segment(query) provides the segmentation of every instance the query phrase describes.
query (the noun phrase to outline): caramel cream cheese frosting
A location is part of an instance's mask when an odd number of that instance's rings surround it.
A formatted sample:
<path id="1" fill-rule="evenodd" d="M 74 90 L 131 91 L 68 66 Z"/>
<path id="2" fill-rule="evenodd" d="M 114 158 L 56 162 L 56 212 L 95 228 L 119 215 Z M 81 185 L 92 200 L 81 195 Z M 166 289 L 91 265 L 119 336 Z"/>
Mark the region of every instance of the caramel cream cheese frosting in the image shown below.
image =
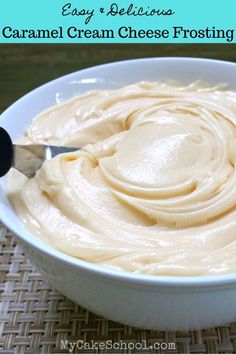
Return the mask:
<path id="1" fill-rule="evenodd" d="M 28 179 L 13 172 L 15 184 L 11 181 L 10 196 L 15 209 L 27 227 L 37 235 L 62 252 L 89 262 L 132 272 L 162 275 L 209 275 L 236 271 L 236 93 L 219 88 L 204 88 L 197 84 L 184 87 L 172 84 L 140 82 L 117 90 L 105 91 L 95 91 L 76 97 L 55 106 L 36 117 L 23 138 L 24 143 L 47 143 L 82 147 L 75 153 L 67 153 L 45 162 L 34 178 Z"/>

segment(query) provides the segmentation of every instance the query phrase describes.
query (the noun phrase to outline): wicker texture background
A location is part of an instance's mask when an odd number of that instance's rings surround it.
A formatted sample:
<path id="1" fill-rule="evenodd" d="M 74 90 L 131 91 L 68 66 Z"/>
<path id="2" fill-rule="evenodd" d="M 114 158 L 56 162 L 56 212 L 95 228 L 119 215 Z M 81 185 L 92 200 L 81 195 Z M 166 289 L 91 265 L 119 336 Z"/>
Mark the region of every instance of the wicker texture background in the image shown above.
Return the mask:
<path id="1" fill-rule="evenodd" d="M 5 354 L 20 353 L 36 354 L 41 353 L 68 353 L 68 350 L 61 350 L 61 340 L 77 341 L 79 339 L 85 342 L 113 340 L 115 342 L 121 340 L 129 342 L 140 342 L 145 339 L 149 344 L 156 342 L 176 342 L 176 351 L 163 351 L 163 353 L 236 353 L 236 322 L 228 327 L 224 327 L 199 331 L 179 332 L 163 332 L 140 330 L 109 321 L 93 314 L 73 303 L 48 285 L 37 270 L 32 266 L 12 235 L 4 226 L 0 224 L 0 352 Z M 137 353 L 155 353 L 155 350 L 141 351 Z M 130 353 L 136 351 L 127 351 L 123 349 L 119 353 Z M 98 353 L 106 353 L 101 349 Z M 94 349 L 89 353 L 96 353 Z"/>

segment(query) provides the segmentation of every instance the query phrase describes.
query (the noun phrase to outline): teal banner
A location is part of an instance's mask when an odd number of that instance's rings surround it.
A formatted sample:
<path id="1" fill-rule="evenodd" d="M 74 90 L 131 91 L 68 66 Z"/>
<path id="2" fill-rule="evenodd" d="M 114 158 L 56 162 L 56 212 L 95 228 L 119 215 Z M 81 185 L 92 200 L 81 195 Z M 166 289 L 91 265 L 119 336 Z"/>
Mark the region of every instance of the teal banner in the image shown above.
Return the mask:
<path id="1" fill-rule="evenodd" d="M 236 0 L 132 0 L 71 0 L 0 0 L 0 43 L 7 43 L 236 43 Z"/>

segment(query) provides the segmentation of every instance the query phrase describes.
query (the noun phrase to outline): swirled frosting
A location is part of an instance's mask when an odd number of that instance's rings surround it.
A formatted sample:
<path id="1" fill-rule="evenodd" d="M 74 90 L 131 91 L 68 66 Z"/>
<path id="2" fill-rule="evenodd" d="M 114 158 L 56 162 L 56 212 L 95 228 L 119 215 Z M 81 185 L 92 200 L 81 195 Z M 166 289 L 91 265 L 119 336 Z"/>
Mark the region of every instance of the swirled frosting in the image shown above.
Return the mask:
<path id="1" fill-rule="evenodd" d="M 30 179 L 21 176 L 21 183 L 11 183 L 11 200 L 22 220 L 33 232 L 59 250 L 82 260 L 132 272 L 171 275 L 190 275 L 215 274 L 236 271 L 236 92 L 228 91 L 219 87 L 205 88 L 195 84 L 184 87 L 177 85 L 157 82 L 151 83 L 141 82 L 117 90 L 105 91 L 95 91 L 73 98 L 46 111 L 35 118 L 22 141 L 26 143 L 47 143 L 82 147 L 75 153 L 67 153 L 45 162 L 34 178 Z"/>

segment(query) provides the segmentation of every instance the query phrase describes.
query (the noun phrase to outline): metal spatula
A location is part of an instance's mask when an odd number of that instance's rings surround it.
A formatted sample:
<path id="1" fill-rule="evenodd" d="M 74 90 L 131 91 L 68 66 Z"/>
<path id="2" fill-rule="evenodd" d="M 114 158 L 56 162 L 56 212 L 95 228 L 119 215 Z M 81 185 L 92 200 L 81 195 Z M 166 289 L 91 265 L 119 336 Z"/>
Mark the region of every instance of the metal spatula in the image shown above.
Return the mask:
<path id="1" fill-rule="evenodd" d="M 59 154 L 63 153 L 72 152 L 78 150 L 78 147 L 76 148 L 60 146 L 44 145 L 19 145 L 13 144 L 11 139 L 8 133 L 4 128 L 0 127 L 0 177 L 4 176 L 12 166 L 28 177 L 33 177 L 38 169 L 42 166 L 43 162 L 52 158 Z"/>

